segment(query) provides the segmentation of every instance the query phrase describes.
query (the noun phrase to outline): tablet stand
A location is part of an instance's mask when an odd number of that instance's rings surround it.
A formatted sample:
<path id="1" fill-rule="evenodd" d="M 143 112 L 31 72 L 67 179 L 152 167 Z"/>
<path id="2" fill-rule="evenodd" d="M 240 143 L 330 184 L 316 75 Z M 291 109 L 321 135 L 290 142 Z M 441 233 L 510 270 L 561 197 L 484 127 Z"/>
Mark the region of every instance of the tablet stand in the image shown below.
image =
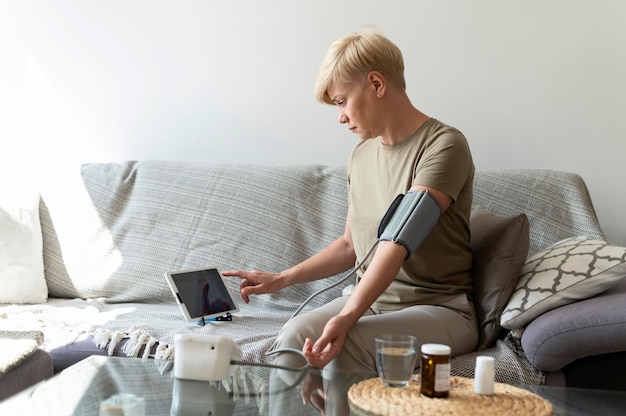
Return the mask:
<path id="1" fill-rule="evenodd" d="M 229 312 L 225 315 L 206 319 L 204 317 L 200 318 L 197 322 L 197 325 L 201 326 L 205 326 L 206 322 L 219 321 L 233 321 L 232 316 Z"/>

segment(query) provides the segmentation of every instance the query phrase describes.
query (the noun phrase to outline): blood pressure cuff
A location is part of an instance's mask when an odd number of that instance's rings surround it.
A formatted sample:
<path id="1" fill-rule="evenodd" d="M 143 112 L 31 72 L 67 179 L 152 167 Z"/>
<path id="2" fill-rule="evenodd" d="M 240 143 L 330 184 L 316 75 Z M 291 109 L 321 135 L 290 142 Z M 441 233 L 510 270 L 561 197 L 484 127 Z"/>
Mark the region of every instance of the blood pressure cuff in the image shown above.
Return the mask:
<path id="1" fill-rule="evenodd" d="M 392 241 L 403 246 L 408 251 L 405 259 L 415 252 L 432 229 L 439 219 L 441 212 L 439 205 L 431 195 L 426 191 L 417 191 L 409 190 L 406 194 L 400 195 L 393 201 L 381 222 L 378 229 L 378 241 Z"/>

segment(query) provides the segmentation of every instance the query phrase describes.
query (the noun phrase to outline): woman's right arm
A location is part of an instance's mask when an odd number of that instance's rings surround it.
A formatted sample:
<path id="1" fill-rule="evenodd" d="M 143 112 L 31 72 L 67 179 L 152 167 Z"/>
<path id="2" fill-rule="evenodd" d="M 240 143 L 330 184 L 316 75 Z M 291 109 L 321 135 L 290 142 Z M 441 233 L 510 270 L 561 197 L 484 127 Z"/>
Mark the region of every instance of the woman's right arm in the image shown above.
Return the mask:
<path id="1" fill-rule="evenodd" d="M 225 276 L 237 276 L 241 278 L 240 293 L 243 300 L 248 304 L 250 295 L 272 293 L 290 285 L 312 281 L 332 276 L 347 270 L 355 264 L 356 259 L 349 226 L 347 219 L 344 234 L 318 253 L 304 261 L 290 268 L 279 273 L 273 273 L 267 272 L 234 270 L 221 272 Z"/>

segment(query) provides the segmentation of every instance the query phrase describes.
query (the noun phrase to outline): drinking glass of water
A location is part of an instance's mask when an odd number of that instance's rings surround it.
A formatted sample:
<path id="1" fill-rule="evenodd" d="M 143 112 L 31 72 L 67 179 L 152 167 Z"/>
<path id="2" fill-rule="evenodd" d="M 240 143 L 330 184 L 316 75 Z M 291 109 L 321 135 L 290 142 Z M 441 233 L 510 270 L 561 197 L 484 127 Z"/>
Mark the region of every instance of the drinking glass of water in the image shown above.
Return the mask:
<path id="1" fill-rule="evenodd" d="M 416 364 L 418 347 L 418 341 L 416 337 L 408 335 L 390 334 L 380 335 L 375 338 L 376 352 L 376 361 L 378 373 L 384 385 L 391 387 L 403 387 L 407 386 Z"/>

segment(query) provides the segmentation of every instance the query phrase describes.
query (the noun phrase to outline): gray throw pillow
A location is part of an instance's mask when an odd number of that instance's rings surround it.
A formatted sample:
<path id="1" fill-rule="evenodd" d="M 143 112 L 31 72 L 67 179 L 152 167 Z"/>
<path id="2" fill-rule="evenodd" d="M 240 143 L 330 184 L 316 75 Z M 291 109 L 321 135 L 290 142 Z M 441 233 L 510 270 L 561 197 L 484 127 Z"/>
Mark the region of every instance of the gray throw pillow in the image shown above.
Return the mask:
<path id="1" fill-rule="evenodd" d="M 529 248 L 529 224 L 527 216 L 523 213 L 509 218 L 499 217 L 477 206 L 471 213 L 470 222 L 471 238 L 470 243 L 473 253 L 473 294 L 479 329 L 479 339 L 478 350 L 492 347 L 504 331 L 499 323 L 500 315 L 514 290 L 527 257 Z"/>

